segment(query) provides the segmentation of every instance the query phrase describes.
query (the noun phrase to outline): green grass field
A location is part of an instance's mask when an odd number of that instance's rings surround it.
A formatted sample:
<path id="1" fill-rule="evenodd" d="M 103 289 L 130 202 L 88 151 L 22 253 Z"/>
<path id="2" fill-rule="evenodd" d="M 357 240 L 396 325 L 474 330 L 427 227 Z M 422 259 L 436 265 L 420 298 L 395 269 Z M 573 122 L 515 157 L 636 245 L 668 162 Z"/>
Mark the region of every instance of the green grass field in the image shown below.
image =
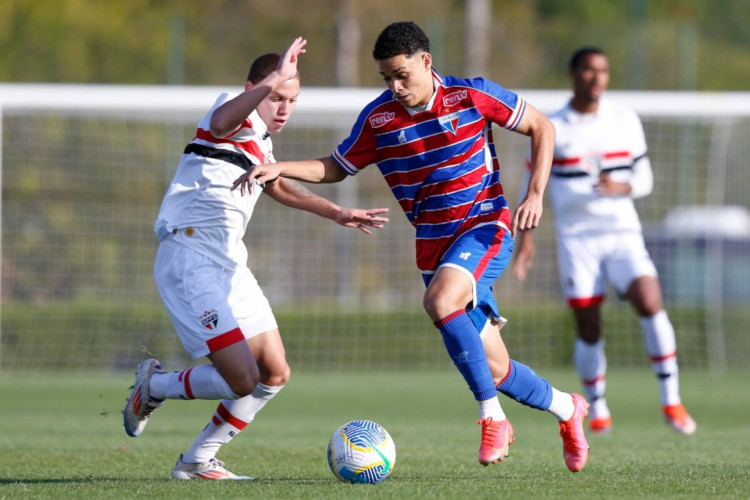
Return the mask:
<path id="1" fill-rule="evenodd" d="M 255 482 L 182 482 L 169 479 L 171 468 L 179 453 L 186 449 L 214 411 L 215 401 L 169 401 L 155 415 L 140 439 L 127 438 L 122 427 L 121 410 L 133 377 L 126 373 L 56 374 L 0 374 L 0 498 L 118 498 L 326 498 L 594 498 L 748 498 L 750 494 L 750 410 L 746 375 L 713 376 L 694 372 L 682 373 L 683 399 L 700 426 L 694 436 L 679 436 L 661 421 L 656 383 L 648 371 L 613 371 L 608 375 L 610 404 L 615 418 L 612 434 L 590 437 L 590 460 L 585 470 L 573 475 L 564 466 L 555 418 L 502 397 L 502 402 L 515 427 L 517 439 L 506 462 L 485 468 L 475 461 L 479 440 L 475 405 L 460 376 L 449 368 L 440 373 L 326 374 L 295 373 L 289 386 L 219 455 L 235 473 L 256 476 Z M 377 486 L 339 484 L 328 469 L 324 453 L 331 434 L 341 424 L 356 417 L 378 421 L 388 429 L 397 445 L 397 463 L 392 477 Z M 542 373 L 560 388 L 570 390 L 579 387 L 571 371 Z"/>

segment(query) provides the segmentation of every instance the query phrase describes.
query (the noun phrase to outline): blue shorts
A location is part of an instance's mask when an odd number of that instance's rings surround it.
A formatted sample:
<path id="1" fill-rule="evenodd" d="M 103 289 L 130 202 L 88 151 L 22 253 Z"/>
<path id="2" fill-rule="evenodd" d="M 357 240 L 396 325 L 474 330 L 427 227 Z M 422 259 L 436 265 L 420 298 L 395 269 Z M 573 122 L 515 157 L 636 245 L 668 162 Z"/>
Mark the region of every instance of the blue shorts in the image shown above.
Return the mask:
<path id="1" fill-rule="evenodd" d="M 498 305 L 493 293 L 493 284 L 503 273 L 510 263 L 514 246 L 514 240 L 509 231 L 503 226 L 492 224 L 478 227 L 471 230 L 458 237 L 445 253 L 437 268 L 450 267 L 465 273 L 472 280 L 473 294 L 473 301 L 467 308 L 467 312 L 478 331 L 482 333 L 490 319 L 503 319 L 498 310 Z M 436 273 L 423 273 L 423 280 L 427 287 Z"/>

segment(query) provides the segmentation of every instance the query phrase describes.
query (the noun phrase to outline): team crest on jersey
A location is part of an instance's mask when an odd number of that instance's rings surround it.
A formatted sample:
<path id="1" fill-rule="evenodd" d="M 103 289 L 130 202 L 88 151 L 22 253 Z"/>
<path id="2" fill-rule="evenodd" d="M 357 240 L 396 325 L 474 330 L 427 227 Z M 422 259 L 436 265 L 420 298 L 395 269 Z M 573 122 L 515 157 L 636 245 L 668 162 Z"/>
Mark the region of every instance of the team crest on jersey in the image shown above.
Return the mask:
<path id="1" fill-rule="evenodd" d="M 468 95 L 468 90 L 462 89 L 455 92 L 448 94 L 443 97 L 443 105 L 447 107 L 454 106 L 460 103 L 461 100 L 465 99 Z"/>
<path id="2" fill-rule="evenodd" d="M 601 155 L 597 154 L 593 154 L 585 157 L 581 159 L 581 168 L 591 175 L 597 175 L 601 172 L 603 159 Z"/>
<path id="3" fill-rule="evenodd" d="M 450 132 L 454 135 L 456 135 L 458 127 L 459 121 L 459 112 L 454 112 L 449 114 L 441 116 L 438 119 L 440 124 L 442 128 Z"/>
<path id="4" fill-rule="evenodd" d="M 385 125 L 389 122 L 393 120 L 395 116 L 395 112 L 387 112 L 387 111 L 372 115 L 369 119 L 372 128 L 379 128 Z"/>
<path id="5" fill-rule="evenodd" d="M 206 311 L 200 318 L 202 325 L 209 330 L 213 330 L 217 326 L 219 319 L 218 314 L 216 310 L 212 310 L 210 311 Z"/>
<path id="6" fill-rule="evenodd" d="M 398 135 L 397 138 L 400 144 L 403 144 L 407 142 L 407 139 L 405 134 L 405 130 L 402 129 Z"/>

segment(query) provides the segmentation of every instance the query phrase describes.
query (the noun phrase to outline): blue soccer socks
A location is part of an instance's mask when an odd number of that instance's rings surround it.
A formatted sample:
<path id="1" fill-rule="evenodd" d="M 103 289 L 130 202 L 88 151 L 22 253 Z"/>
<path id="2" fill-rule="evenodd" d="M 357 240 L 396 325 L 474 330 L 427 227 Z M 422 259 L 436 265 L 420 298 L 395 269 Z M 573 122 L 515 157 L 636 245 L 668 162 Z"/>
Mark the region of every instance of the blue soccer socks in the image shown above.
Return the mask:
<path id="1" fill-rule="evenodd" d="M 547 380 L 540 376 L 529 367 L 515 360 L 511 360 L 508 373 L 505 378 L 497 388 L 497 390 L 509 397 L 510 397 L 527 406 L 542 410 L 548 410 L 552 401 L 553 392 L 551 386 Z"/>
<path id="2" fill-rule="evenodd" d="M 463 310 L 459 310 L 434 323 L 441 333 L 447 350 L 452 360 L 467 382 L 477 401 L 483 401 L 496 397 L 496 390 L 486 357 L 482 340 L 474 324 Z"/>

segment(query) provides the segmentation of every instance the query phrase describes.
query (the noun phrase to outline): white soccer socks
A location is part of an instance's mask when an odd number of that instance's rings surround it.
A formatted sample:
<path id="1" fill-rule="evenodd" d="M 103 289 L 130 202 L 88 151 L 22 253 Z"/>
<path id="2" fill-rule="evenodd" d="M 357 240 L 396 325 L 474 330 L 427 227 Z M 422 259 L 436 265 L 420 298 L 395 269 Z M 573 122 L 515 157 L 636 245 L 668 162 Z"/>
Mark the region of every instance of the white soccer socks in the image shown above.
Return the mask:
<path id="1" fill-rule="evenodd" d="M 643 329 L 645 347 L 650 358 L 653 369 L 659 380 L 662 405 L 672 405 L 680 403 L 678 366 L 677 361 L 675 332 L 666 312 L 663 310 L 650 317 L 641 317 L 639 320 Z"/>
<path id="2" fill-rule="evenodd" d="M 215 457 L 221 446 L 229 442 L 251 422 L 259 412 L 284 386 L 268 386 L 259 382 L 251 394 L 239 399 L 221 401 L 209 423 L 189 449 L 183 456 L 183 462 L 194 463 L 206 462 Z"/>
<path id="3" fill-rule="evenodd" d="M 228 399 L 237 399 L 237 397 L 215 367 L 215 365 L 199 365 L 185 370 L 159 374 L 152 376 L 149 386 L 151 396 L 158 399 L 207 399 L 211 400 Z"/>

